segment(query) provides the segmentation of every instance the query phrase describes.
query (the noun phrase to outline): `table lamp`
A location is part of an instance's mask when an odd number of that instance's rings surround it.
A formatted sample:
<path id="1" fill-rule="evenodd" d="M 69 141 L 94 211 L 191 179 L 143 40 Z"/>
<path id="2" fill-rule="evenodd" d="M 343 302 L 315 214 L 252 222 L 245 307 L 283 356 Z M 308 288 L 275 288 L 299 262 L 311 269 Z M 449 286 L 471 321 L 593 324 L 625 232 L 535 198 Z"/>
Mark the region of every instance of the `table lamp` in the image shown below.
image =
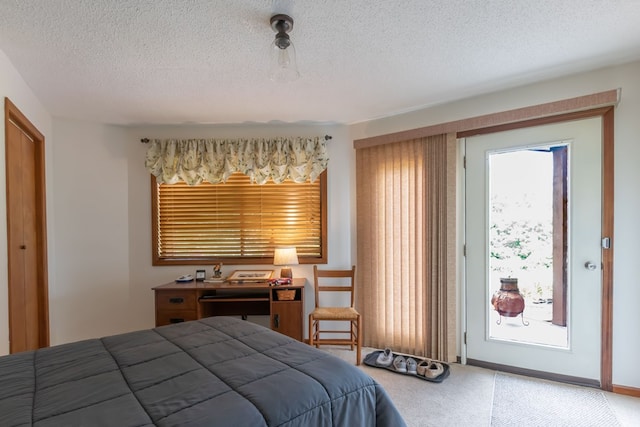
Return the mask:
<path id="1" fill-rule="evenodd" d="M 284 266 L 281 268 L 280 277 L 283 278 L 292 278 L 292 270 L 289 266 L 299 264 L 298 259 L 297 252 L 295 247 L 279 247 L 275 249 L 274 256 L 274 265 Z"/>

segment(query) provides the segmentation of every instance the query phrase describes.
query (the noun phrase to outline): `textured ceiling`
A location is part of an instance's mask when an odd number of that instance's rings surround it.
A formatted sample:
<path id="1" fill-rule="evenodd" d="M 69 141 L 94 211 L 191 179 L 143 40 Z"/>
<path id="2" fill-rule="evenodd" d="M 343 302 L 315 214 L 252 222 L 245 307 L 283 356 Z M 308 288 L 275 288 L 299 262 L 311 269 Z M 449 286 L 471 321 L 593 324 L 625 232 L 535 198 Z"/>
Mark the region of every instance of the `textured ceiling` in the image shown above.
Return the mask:
<path id="1" fill-rule="evenodd" d="M 640 0 L 303 0 L 293 1 L 239 0 L 0 0 L 0 47 L 53 116 L 120 124 L 141 124 L 311 122 L 356 123 L 531 82 L 640 59 Z M 291 38 L 296 48 L 301 79 L 283 85 L 268 80 L 268 51 L 274 35 L 268 20 L 273 13 L 289 13 L 295 20 Z"/>

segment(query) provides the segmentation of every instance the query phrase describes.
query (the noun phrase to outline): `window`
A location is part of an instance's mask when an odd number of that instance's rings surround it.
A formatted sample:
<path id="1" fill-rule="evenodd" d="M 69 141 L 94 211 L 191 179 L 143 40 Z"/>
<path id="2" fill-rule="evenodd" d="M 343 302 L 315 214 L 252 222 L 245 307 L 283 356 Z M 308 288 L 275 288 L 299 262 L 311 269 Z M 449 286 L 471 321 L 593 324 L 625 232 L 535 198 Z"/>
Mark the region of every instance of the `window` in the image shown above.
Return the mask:
<path id="1" fill-rule="evenodd" d="M 229 264 L 272 264 L 274 249 L 278 246 L 296 246 L 300 263 L 326 263 L 327 256 L 326 231 L 326 170 L 315 182 L 295 183 L 288 180 L 281 184 L 268 183 L 263 185 L 252 184 L 248 176 L 238 173 L 231 176 L 225 183 L 217 184 L 204 183 L 196 186 L 189 186 L 182 182 L 175 184 L 158 184 L 152 175 L 153 265 L 201 265 L 207 263 L 221 262 Z"/>

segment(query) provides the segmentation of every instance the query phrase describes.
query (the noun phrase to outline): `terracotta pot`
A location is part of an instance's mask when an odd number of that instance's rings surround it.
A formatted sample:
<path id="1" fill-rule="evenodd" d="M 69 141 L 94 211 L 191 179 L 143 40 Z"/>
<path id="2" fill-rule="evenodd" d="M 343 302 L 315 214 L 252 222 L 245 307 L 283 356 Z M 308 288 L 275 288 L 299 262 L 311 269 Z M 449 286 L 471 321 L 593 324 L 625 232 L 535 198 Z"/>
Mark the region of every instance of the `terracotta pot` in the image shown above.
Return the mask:
<path id="1" fill-rule="evenodd" d="M 525 305 L 524 299 L 518 288 L 517 278 L 500 278 L 501 285 L 500 290 L 496 291 L 491 298 L 491 303 L 496 311 L 502 316 L 509 317 L 514 317 L 519 315 L 524 311 Z"/>

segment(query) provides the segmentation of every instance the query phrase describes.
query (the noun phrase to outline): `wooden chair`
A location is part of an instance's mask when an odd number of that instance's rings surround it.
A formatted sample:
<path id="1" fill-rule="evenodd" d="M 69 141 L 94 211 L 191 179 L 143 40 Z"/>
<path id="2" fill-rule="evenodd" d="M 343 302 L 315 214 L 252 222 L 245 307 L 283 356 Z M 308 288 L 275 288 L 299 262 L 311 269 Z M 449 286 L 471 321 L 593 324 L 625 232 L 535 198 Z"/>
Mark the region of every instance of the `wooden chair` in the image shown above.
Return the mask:
<path id="1" fill-rule="evenodd" d="M 350 345 L 352 351 L 356 346 L 356 364 L 361 365 L 361 353 L 362 331 L 361 317 L 354 307 L 355 265 L 349 270 L 319 270 L 315 264 L 313 270 L 314 274 L 315 308 L 309 315 L 309 345 L 317 347 L 322 344 L 333 345 Z M 350 292 L 350 305 L 341 307 L 320 306 L 320 294 L 324 292 Z M 349 330 L 335 330 L 321 329 L 320 322 L 333 321 L 350 322 Z M 349 338 L 320 338 L 320 333 L 340 334 L 348 334 Z M 331 284 L 320 284 L 321 279 L 328 279 L 332 280 Z M 341 283 L 348 281 L 348 285 Z"/>

